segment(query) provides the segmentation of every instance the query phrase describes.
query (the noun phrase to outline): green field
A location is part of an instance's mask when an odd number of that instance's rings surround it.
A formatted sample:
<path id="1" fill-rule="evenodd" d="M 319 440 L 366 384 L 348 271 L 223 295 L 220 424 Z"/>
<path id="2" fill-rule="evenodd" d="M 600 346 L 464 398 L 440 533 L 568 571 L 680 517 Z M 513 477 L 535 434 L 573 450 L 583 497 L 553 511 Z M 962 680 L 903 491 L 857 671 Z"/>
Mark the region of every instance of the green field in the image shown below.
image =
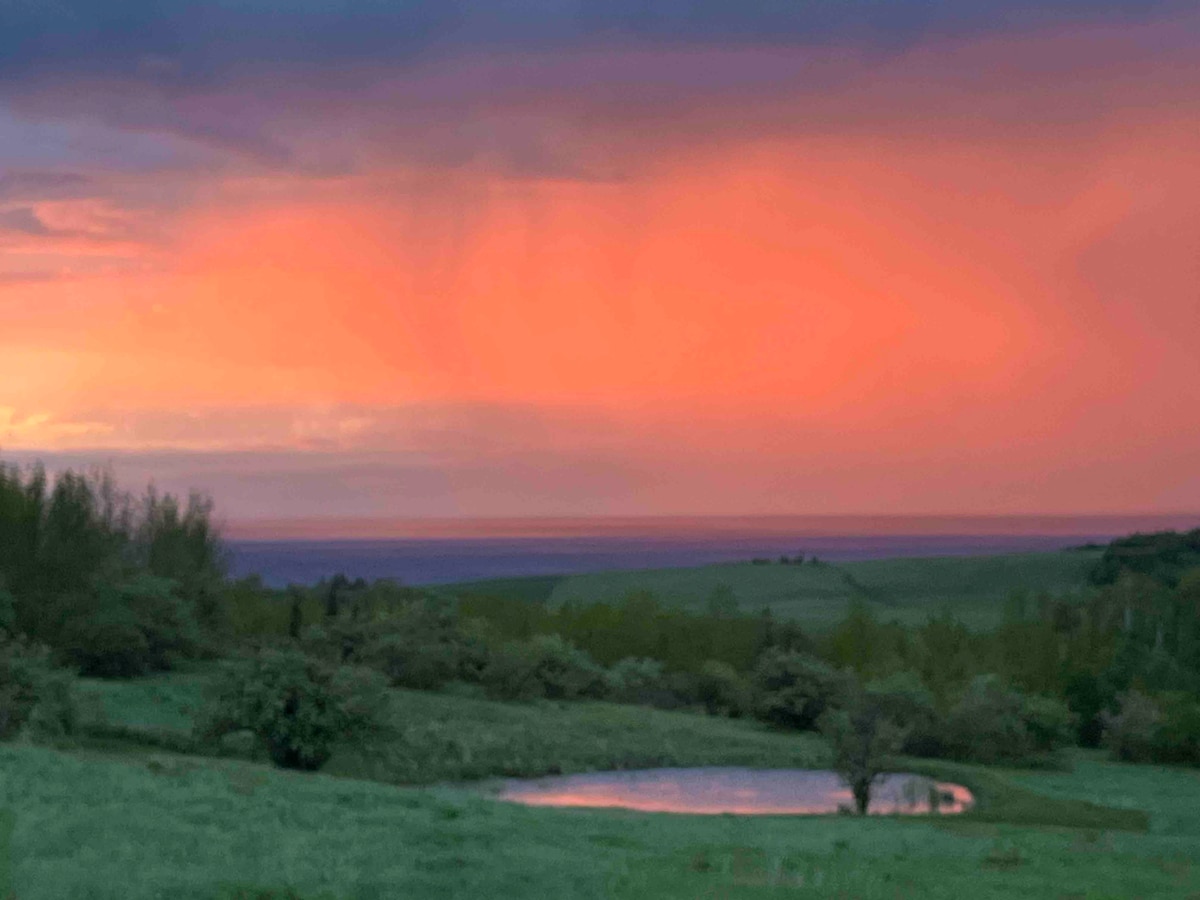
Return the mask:
<path id="1" fill-rule="evenodd" d="M 1000 622 L 1005 600 L 1016 592 L 1060 594 L 1084 589 L 1088 573 L 1102 552 L 1097 550 L 983 556 L 902 558 L 804 566 L 739 563 L 686 568 L 599 572 L 554 578 L 504 579 L 447 586 L 439 590 L 542 602 L 552 605 L 615 602 L 635 591 L 648 591 L 666 605 L 702 610 L 714 591 L 723 586 L 730 587 L 744 612 L 755 613 L 766 607 L 777 617 L 792 619 L 816 630 L 839 623 L 854 600 L 867 603 L 883 619 L 919 624 L 929 615 L 948 610 L 970 628 L 986 628 Z"/>
<path id="2" fill-rule="evenodd" d="M 391 724 L 395 737 L 368 753 L 346 747 L 334 755 L 325 772 L 398 784 L 421 784 L 504 775 L 538 775 L 591 770 L 698 765 L 735 765 L 812 768 L 826 764 L 826 746 L 813 734 L 782 734 L 757 723 L 607 703 L 501 703 L 450 693 L 397 690 L 392 693 Z M 199 703 L 203 674 L 160 676 L 131 682 L 86 681 L 82 690 L 101 699 L 116 747 L 125 751 L 138 739 L 154 746 L 187 749 L 191 722 L 187 709 Z"/>
<path id="3" fill-rule="evenodd" d="M 85 687 L 126 737 L 64 751 L 17 745 L 0 748 L 0 816 L 14 823 L 10 845 L 12 889 L 19 900 L 276 897 L 341 899 L 442 897 L 583 898 L 833 897 L 890 900 L 897 898 L 1200 898 L 1200 772 L 1113 764 L 1094 754 L 1076 753 L 1071 771 L 1008 771 L 926 762 L 904 765 L 969 784 L 980 800 L 976 811 L 958 819 L 687 816 L 609 811 L 527 809 L 499 803 L 462 778 L 655 765 L 821 766 L 825 750 L 812 736 L 777 733 L 751 723 L 605 704 L 501 704 L 451 693 L 396 692 L 392 704 L 396 734 L 382 753 L 343 748 L 323 775 L 288 774 L 249 760 L 201 758 L 129 743 L 139 733 L 185 739 L 204 672 L 126 682 L 88 682 Z"/>

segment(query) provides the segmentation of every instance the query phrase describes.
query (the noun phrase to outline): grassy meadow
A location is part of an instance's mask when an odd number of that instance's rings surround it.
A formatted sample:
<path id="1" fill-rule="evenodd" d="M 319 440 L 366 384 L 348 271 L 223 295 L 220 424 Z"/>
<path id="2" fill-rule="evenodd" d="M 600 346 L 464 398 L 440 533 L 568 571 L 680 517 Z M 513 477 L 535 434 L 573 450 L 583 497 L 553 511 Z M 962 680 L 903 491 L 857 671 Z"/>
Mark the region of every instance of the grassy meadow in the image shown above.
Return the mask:
<path id="1" fill-rule="evenodd" d="M 1021 772 L 916 760 L 910 767 L 968 784 L 979 798 L 976 810 L 956 819 L 688 816 L 608 811 L 527 809 L 490 800 L 484 787 L 460 779 L 655 765 L 822 766 L 825 747 L 812 735 L 782 734 L 748 722 L 598 703 L 500 703 L 449 693 L 394 692 L 392 712 L 397 733 L 381 755 L 343 747 L 321 775 L 290 773 L 251 760 L 206 758 L 133 743 L 138 734 L 186 737 L 204 672 L 85 686 L 127 738 L 65 751 L 24 745 L 0 746 L 0 803 L 13 827 L 8 849 L 12 895 L 21 900 L 283 898 L 350 900 L 435 897 L 686 898 L 714 897 L 980 898 L 1200 898 L 1200 774 L 1194 771 L 1109 763 L 1094 754 L 1076 753 L 1063 770 Z"/>
<path id="2" fill-rule="evenodd" d="M 920 624 L 928 615 L 948 611 L 967 626 L 978 629 L 996 626 L 1003 619 L 1004 601 L 1016 592 L 1062 594 L 1082 589 L 1102 552 L 1098 550 L 1069 551 L 981 556 L 901 558 L 804 565 L 734 563 L 683 568 L 599 572 L 556 577 L 499 579 L 443 586 L 440 591 L 524 600 L 556 606 L 618 601 L 632 592 L 649 592 L 666 605 L 700 611 L 719 588 L 729 587 L 744 612 L 757 612 L 766 607 L 778 618 L 796 621 L 807 628 L 822 629 L 840 623 L 855 600 L 867 604 L 881 620 Z"/>
<path id="3" fill-rule="evenodd" d="M 389 713 L 390 738 L 369 751 L 343 746 L 324 768 L 325 773 L 397 784 L 423 784 L 503 776 L 530 776 L 595 770 L 704 765 L 815 768 L 828 763 L 824 741 L 817 734 L 784 734 L 759 723 L 617 704 L 565 702 L 501 703 L 450 692 L 392 690 Z M 145 752 L 158 748 L 199 750 L 190 744 L 191 718 L 188 711 L 200 702 L 204 671 L 120 682 L 86 681 L 82 690 L 101 702 L 109 727 L 107 748 Z"/>

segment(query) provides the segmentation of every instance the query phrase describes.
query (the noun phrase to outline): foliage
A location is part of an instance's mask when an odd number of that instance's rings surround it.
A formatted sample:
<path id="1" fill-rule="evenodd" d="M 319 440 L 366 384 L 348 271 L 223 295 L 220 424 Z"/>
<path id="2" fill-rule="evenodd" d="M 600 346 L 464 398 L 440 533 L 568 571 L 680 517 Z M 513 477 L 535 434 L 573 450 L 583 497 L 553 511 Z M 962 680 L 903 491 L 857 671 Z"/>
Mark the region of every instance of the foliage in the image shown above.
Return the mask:
<path id="1" fill-rule="evenodd" d="M 510 641 L 496 649 L 481 675 L 482 682 L 490 695 L 502 699 L 524 699 L 543 698 L 557 700 L 567 700 L 602 696 L 606 687 L 603 669 L 586 654 L 558 635 L 538 635 L 527 641 Z"/>
<path id="2" fill-rule="evenodd" d="M 461 623 L 446 602 L 431 597 L 408 603 L 402 613 L 383 619 L 362 650 L 361 659 L 384 673 L 393 685 L 421 689 L 435 689 L 452 680 L 479 681 L 488 660 L 488 650 L 484 634 L 472 623 Z"/>
<path id="3" fill-rule="evenodd" d="M 1176 586 L 1187 569 L 1200 567 L 1200 528 L 1186 532 L 1166 531 L 1147 534 L 1139 533 L 1111 541 L 1090 574 L 1090 580 L 1097 585 L 1113 585 L 1126 573 L 1135 573 L 1147 576 L 1165 585 Z"/>
<path id="4" fill-rule="evenodd" d="M 851 790 L 855 803 L 855 810 L 860 815 L 867 815 L 873 785 L 892 763 L 891 758 L 903 745 L 903 732 L 888 716 L 878 697 L 866 692 L 858 692 L 843 708 L 828 710 L 820 719 L 820 730 L 830 744 L 833 768 Z"/>
<path id="5" fill-rule="evenodd" d="M 71 673 L 53 667 L 47 649 L 31 645 L 24 641 L 11 639 L 0 642 L 0 741 L 12 739 L 27 728 L 39 737 L 57 738 L 73 735 L 78 728 L 79 718 Z"/>
<path id="6" fill-rule="evenodd" d="M 335 668 L 294 651 L 265 650 L 244 661 L 226 664 L 224 672 L 210 687 L 197 726 L 197 736 L 210 741 L 234 732 L 249 731 L 257 737 L 274 763 L 280 767 L 307 770 L 319 769 L 327 762 L 337 743 L 372 738 L 379 733 L 387 700 L 381 676 L 352 666 Z"/>
<path id="7" fill-rule="evenodd" d="M 169 665 L 176 655 L 197 649 L 195 622 L 215 619 L 215 598 L 223 572 L 221 547 L 209 502 L 194 494 L 183 507 L 173 496 L 149 489 L 140 502 L 118 488 L 110 473 L 64 471 L 51 478 L 39 465 L 26 470 L 0 463 L 0 580 L 3 595 L 0 626 L 50 646 L 90 671 L 129 675 Z"/>
<path id="8" fill-rule="evenodd" d="M 695 689 L 697 698 L 709 715 L 740 716 L 749 711 L 751 707 L 750 689 L 746 680 L 742 677 L 728 663 L 710 660 L 703 664 L 695 679 Z"/>
<path id="9" fill-rule="evenodd" d="M 957 758 L 983 763 L 1024 762 L 1037 755 L 1049 753 L 1069 743 L 1073 721 L 1065 705 L 1051 699 L 1029 697 L 1007 686 L 994 674 L 974 678 L 945 719 L 946 743 L 949 754 Z"/>
<path id="10" fill-rule="evenodd" d="M 879 708 L 884 716 L 896 725 L 901 735 L 900 752 L 914 756 L 937 757 L 945 754 L 945 738 L 942 719 L 936 708 L 933 696 L 915 673 L 906 671 L 866 684 L 865 689 L 868 696 Z"/>
<path id="11" fill-rule="evenodd" d="M 662 696 L 667 690 L 664 677 L 664 667 L 661 661 L 647 658 L 626 657 L 609 668 L 605 674 L 607 685 L 606 694 L 608 698 L 618 702 L 651 705 L 661 705 Z"/>
<path id="12" fill-rule="evenodd" d="M 134 539 L 138 561 L 150 574 L 174 582 L 182 598 L 192 607 L 200 621 L 212 626 L 217 624 L 219 590 L 227 569 L 226 554 L 213 521 L 212 500 L 193 492 L 184 504 L 171 494 L 160 495 L 152 485 L 142 499 Z"/>
<path id="13" fill-rule="evenodd" d="M 816 657 L 804 653 L 770 650 L 763 654 L 753 672 L 752 679 L 757 714 L 765 721 L 781 726 L 803 730 L 813 730 L 826 710 L 842 702 L 854 685 L 852 676 L 838 670 Z"/>
<path id="14" fill-rule="evenodd" d="M 197 626 L 189 606 L 177 595 L 175 582 L 150 575 L 141 575 L 122 583 L 98 583 L 69 607 L 59 643 L 65 657 L 85 675 L 105 677 L 131 677 L 170 668 L 178 658 L 191 655 L 199 641 Z"/>

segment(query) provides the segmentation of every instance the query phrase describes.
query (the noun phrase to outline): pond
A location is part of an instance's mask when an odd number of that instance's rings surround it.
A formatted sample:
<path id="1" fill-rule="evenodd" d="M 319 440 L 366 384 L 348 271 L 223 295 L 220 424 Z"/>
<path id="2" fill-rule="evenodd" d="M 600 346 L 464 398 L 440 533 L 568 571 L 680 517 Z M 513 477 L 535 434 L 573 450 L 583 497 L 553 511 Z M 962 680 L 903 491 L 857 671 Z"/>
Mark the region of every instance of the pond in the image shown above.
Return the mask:
<path id="1" fill-rule="evenodd" d="M 756 815 L 827 814 L 854 807 L 851 793 L 834 772 L 814 770 L 768 770 L 741 768 L 711 767 L 589 773 L 502 782 L 496 798 L 531 806 L 617 808 L 649 812 Z M 971 807 L 974 798 L 966 787 L 909 774 L 888 774 L 873 786 L 870 814 L 957 814 Z"/>

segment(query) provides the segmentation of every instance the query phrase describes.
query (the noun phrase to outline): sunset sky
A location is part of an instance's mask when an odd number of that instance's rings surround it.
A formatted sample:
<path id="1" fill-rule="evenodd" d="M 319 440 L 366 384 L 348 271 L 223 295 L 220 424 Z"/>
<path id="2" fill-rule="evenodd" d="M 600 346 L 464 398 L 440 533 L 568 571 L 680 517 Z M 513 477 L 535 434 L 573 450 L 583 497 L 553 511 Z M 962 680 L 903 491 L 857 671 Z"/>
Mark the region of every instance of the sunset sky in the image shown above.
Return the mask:
<path id="1" fill-rule="evenodd" d="M 0 1 L 0 455 L 57 466 L 111 463 L 122 480 L 209 491 L 227 517 L 914 513 L 1111 513 L 1200 511 L 1200 14 L 1195 3 L 1142 0 L 295 0 L 137 0 L 121 3 Z"/>

